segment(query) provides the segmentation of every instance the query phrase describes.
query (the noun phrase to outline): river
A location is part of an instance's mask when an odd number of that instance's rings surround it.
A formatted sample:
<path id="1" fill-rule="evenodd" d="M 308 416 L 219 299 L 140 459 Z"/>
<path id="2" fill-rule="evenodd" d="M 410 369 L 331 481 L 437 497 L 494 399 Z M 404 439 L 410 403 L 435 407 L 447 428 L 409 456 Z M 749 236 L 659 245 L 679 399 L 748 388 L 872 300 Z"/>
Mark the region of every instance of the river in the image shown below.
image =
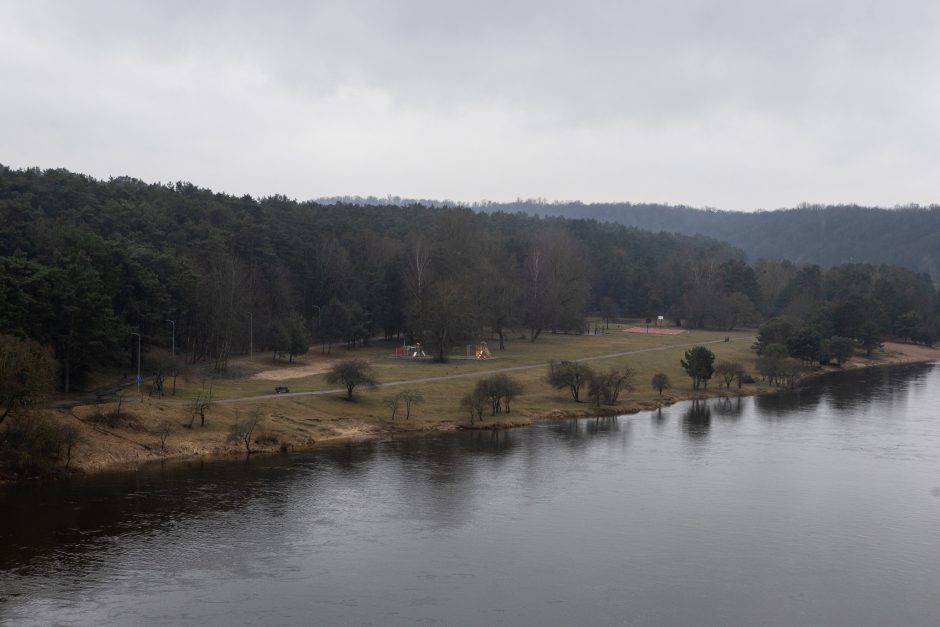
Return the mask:
<path id="1" fill-rule="evenodd" d="M 242 624 L 465 625 L 940 625 L 940 366 L 920 365 L 844 373 L 786 395 L 678 404 L 660 411 L 603 419 L 573 420 L 502 432 L 463 432 L 436 436 L 365 440 L 282 457 L 176 463 L 65 481 L 0 486 L 0 623 L 21 625 L 76 624 L 238 625 Z"/>

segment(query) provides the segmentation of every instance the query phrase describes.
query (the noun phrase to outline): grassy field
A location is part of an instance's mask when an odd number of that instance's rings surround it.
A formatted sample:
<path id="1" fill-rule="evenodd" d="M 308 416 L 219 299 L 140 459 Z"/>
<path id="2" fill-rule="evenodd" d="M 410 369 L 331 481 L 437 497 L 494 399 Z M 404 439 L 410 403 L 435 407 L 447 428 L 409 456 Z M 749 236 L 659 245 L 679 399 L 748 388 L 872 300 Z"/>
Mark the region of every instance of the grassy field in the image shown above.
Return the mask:
<path id="1" fill-rule="evenodd" d="M 229 428 L 237 419 L 256 413 L 264 417 L 255 437 L 258 449 L 271 451 L 294 449 L 337 438 L 375 434 L 453 429 L 469 422 L 468 414 L 458 406 L 460 398 L 471 391 L 480 377 L 507 368 L 515 369 L 507 374 L 524 384 L 525 392 L 513 402 L 511 413 L 485 418 L 484 425 L 524 425 L 541 418 L 634 412 L 683 399 L 730 394 L 756 394 L 770 389 L 763 383 L 723 390 L 714 378 L 706 391 L 692 391 L 691 382 L 680 366 L 680 358 L 691 345 L 706 344 L 719 360 L 737 361 L 754 373 L 753 331 L 719 332 L 696 331 L 673 336 L 634 334 L 612 326 L 603 336 L 543 335 L 535 342 L 511 340 L 504 351 L 493 348 L 493 360 L 452 360 L 445 364 L 394 358 L 394 345 L 382 343 L 351 350 L 335 348 L 330 356 L 314 350 L 290 365 L 266 355 L 232 360 L 228 374 L 212 377 L 208 368 L 194 368 L 177 380 L 177 395 L 163 398 L 128 393 L 124 408 L 133 417 L 133 424 L 104 426 L 91 420 L 94 414 L 112 412 L 113 404 L 85 406 L 59 411 L 61 420 L 76 420 L 83 433 L 83 442 L 75 453 L 74 465 L 89 471 L 131 462 L 194 455 L 244 452 L 244 445 L 227 440 Z M 567 390 L 554 390 L 545 382 L 548 361 L 585 359 L 596 371 L 629 366 L 635 374 L 633 389 L 624 392 L 615 408 L 574 402 Z M 336 360 L 352 356 L 365 358 L 374 366 L 381 384 L 400 383 L 392 386 L 357 391 L 355 402 L 349 402 L 326 379 L 325 372 Z M 425 397 L 407 422 L 401 413 L 393 423 L 383 400 L 404 388 L 414 389 Z M 211 381 L 214 403 L 208 411 L 205 426 L 186 427 L 192 416 L 190 400 L 204 391 Z M 903 359 L 925 359 L 925 355 L 903 355 L 896 347 L 870 360 L 859 359 L 850 367 L 861 367 Z M 673 385 L 660 397 L 649 383 L 656 372 L 667 373 Z M 275 386 L 288 386 L 291 392 L 319 394 L 255 399 L 250 397 L 273 394 Z M 165 450 L 161 450 L 156 426 L 165 420 L 171 427 Z M 427 382 L 415 381 L 433 377 L 446 379 Z"/>
<path id="2" fill-rule="evenodd" d="M 690 344 L 706 342 L 719 358 L 753 364 L 752 332 L 731 333 L 731 342 L 723 342 L 728 333 L 695 332 L 674 336 L 632 334 L 613 327 L 605 335 L 589 336 L 545 334 L 535 342 L 511 341 L 504 350 L 493 349 L 494 358 L 486 360 L 454 360 L 441 364 L 393 357 L 394 346 L 384 343 L 351 350 L 333 348 L 332 356 L 313 351 L 291 364 L 268 355 L 232 361 L 227 375 L 212 378 L 208 369 L 195 369 L 177 380 L 177 396 L 162 398 L 129 394 L 124 408 L 139 417 L 144 429 L 126 434 L 128 440 L 142 444 L 135 458 L 157 443 L 152 433 L 160 420 L 168 420 L 176 427 L 168 440 L 168 450 L 175 454 L 221 451 L 231 447 L 224 442 L 228 427 L 238 417 L 257 411 L 266 416 L 262 430 L 270 440 L 296 447 L 334 437 L 392 431 L 449 428 L 469 422 L 466 414 L 459 406 L 459 399 L 473 388 L 479 377 L 506 368 L 518 368 L 508 374 L 523 383 L 526 392 L 513 402 L 512 413 L 485 420 L 487 424 L 526 424 L 537 418 L 554 413 L 589 414 L 599 411 L 588 403 L 575 403 L 566 390 L 553 390 L 545 381 L 547 361 L 585 359 L 596 369 L 631 367 L 636 374 L 633 390 L 625 391 L 615 410 L 622 413 L 690 396 L 690 380 L 682 372 L 678 361 Z M 337 385 L 327 383 L 324 371 L 336 360 L 351 356 L 366 358 L 374 367 L 381 383 L 405 382 L 432 377 L 456 377 L 444 380 L 357 391 L 355 403 L 344 400 L 342 393 L 249 400 L 251 396 L 270 395 L 276 386 L 288 386 L 292 392 L 313 392 L 337 389 Z M 405 387 L 419 391 L 425 399 L 405 422 L 401 414 L 393 424 L 382 400 Z M 211 382 L 214 404 L 207 414 L 206 428 L 183 429 L 191 414 L 189 400 L 204 392 Z M 660 398 L 649 382 L 655 372 L 668 373 L 673 386 Z M 113 405 L 73 409 L 75 416 L 84 419 L 95 412 L 109 412 Z M 278 380 L 254 378 L 274 370 Z M 651 350 L 637 354 L 604 358 L 615 353 Z M 716 384 L 708 392 L 717 393 Z"/>
<path id="3" fill-rule="evenodd" d="M 444 364 L 393 357 L 394 346 L 382 343 L 352 350 L 334 348 L 331 356 L 313 350 L 290 365 L 283 360 L 274 362 L 269 355 L 252 360 L 234 360 L 229 368 L 235 376 L 211 377 L 194 373 L 178 381 L 177 397 L 184 399 L 195 397 L 211 382 L 214 399 L 220 400 L 272 394 L 275 386 L 288 386 L 292 392 L 311 392 L 335 389 L 337 385 L 326 383 L 326 373 L 306 374 L 310 370 L 325 371 L 336 360 L 352 356 L 365 358 L 371 363 L 382 383 L 452 376 L 461 377 L 445 381 L 413 384 L 427 396 L 422 413 L 452 414 L 456 408 L 456 400 L 475 385 L 475 374 L 483 375 L 507 368 L 526 368 L 508 373 L 526 384 L 526 393 L 517 403 L 519 410 L 546 410 L 545 402 L 563 403 L 566 393 L 551 390 L 545 382 L 545 364 L 550 361 L 585 359 L 596 369 L 629 366 L 637 373 L 636 388 L 624 399 L 650 399 L 654 393 L 648 381 L 656 371 L 670 375 L 674 386 L 670 393 L 686 396 L 691 382 L 680 368 L 679 359 L 690 344 L 707 342 L 719 360 L 728 359 L 752 365 L 756 357 L 750 347 L 754 337 L 751 331 L 725 333 L 699 331 L 675 336 L 662 336 L 627 333 L 612 327 L 604 336 L 543 335 L 536 342 L 520 341 L 510 342 L 505 350 L 493 349 L 494 359 L 482 360 L 453 359 Z M 361 393 L 356 403 L 345 403 L 333 411 L 360 417 L 372 411 L 382 396 L 393 391 L 380 389 Z M 277 370 L 281 379 L 275 380 L 254 378 L 264 371 Z M 665 349 L 618 357 L 602 358 L 607 355 L 652 349 Z M 317 402 L 328 399 L 321 397 L 311 397 Z M 292 369 L 298 376 L 289 375 Z M 723 342 L 729 336 L 733 341 Z"/>

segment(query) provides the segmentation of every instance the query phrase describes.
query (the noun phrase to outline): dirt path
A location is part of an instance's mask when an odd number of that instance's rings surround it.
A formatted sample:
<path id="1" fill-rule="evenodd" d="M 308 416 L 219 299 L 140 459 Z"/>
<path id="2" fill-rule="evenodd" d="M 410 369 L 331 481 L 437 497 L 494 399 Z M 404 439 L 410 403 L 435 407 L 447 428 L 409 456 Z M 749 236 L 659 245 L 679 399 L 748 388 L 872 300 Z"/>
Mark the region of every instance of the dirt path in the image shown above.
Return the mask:
<path id="1" fill-rule="evenodd" d="M 385 388 L 397 386 L 436 382 L 502 373 L 506 373 L 532 369 L 548 367 L 548 362 L 534 364 L 508 367 L 484 371 L 437 376 L 387 382 L 378 384 L 377 388 Z M 346 392 L 345 388 L 336 388 L 325 390 L 259 395 L 217 400 L 213 402 L 218 405 L 235 403 L 294 397 L 329 395 Z M 680 344 L 671 344 L 662 346 L 581 358 L 570 360 L 576 362 L 586 362 L 609 359 L 632 355 L 708 344 L 723 343 L 723 340 L 704 341 Z M 753 337 L 733 338 L 731 342 L 744 340 L 753 341 Z"/>

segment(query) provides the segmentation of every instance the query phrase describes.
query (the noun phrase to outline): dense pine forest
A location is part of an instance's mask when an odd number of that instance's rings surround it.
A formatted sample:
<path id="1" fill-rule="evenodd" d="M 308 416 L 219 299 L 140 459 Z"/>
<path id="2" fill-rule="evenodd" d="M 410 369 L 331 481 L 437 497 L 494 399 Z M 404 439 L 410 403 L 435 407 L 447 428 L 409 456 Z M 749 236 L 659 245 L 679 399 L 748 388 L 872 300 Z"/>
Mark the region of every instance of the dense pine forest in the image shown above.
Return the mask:
<path id="1" fill-rule="evenodd" d="M 537 201 L 519 201 L 510 203 L 484 203 L 480 210 L 518 212 L 613 222 L 647 230 L 706 235 L 729 243 L 745 252 L 749 260 L 780 259 L 829 267 L 849 262 L 900 265 L 915 271 L 929 273 L 936 283 L 940 283 L 940 207 L 901 207 L 890 210 L 849 205 L 830 206 L 808 205 L 797 208 L 748 213 L 697 209 L 682 206 L 624 203 L 549 203 Z"/>
<path id="2" fill-rule="evenodd" d="M 938 297 L 929 275 L 898 267 L 852 264 L 827 268 L 767 260 L 748 265 L 743 251 L 708 237 L 655 233 L 587 219 L 540 217 L 502 211 L 478 213 L 464 207 L 297 202 L 280 196 L 260 199 L 219 194 L 187 183 L 149 184 L 128 177 L 102 181 L 61 170 L 14 170 L 0 166 L 0 334 L 32 339 L 53 349 L 65 391 L 81 385 L 89 371 L 102 367 L 131 368 L 138 334 L 145 351 L 172 347 L 189 362 L 207 362 L 224 371 L 231 356 L 267 350 L 292 358 L 315 343 L 330 351 L 338 344 L 351 347 L 380 338 L 421 342 L 440 360 L 461 343 L 486 337 L 502 348 L 507 339 L 537 341 L 541 333 L 585 331 L 589 313 L 603 318 L 664 316 L 684 326 L 730 329 L 779 317 L 788 321 L 790 332 L 809 329 L 821 339 L 836 336 L 860 340 L 893 336 L 931 344 L 937 333 Z"/>

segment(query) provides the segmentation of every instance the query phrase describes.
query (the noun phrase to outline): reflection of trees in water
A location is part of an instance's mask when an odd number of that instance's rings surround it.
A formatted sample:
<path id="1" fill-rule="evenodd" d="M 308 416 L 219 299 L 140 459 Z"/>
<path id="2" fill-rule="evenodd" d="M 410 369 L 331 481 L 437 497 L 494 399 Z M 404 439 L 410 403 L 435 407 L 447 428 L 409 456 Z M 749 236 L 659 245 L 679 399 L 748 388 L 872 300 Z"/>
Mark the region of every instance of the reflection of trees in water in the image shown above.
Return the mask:
<path id="1" fill-rule="evenodd" d="M 594 435 L 619 432 L 621 424 L 617 416 L 608 416 L 606 417 L 597 417 L 585 420 L 585 430 L 587 434 Z"/>
<path id="2" fill-rule="evenodd" d="M 664 412 L 662 408 L 658 408 L 655 412 L 652 412 L 651 420 L 654 425 L 659 428 L 664 426 L 668 417 L 668 414 Z"/>
<path id="3" fill-rule="evenodd" d="M 568 445 L 574 448 L 582 448 L 586 446 L 594 439 L 600 437 L 605 437 L 622 432 L 621 419 L 617 416 L 573 419 L 565 420 L 552 425 L 549 432 Z"/>
<path id="4" fill-rule="evenodd" d="M 729 418 L 736 419 L 740 418 L 743 412 L 744 402 L 741 397 L 721 397 L 713 401 L 711 405 L 712 412 L 717 416 L 724 418 Z"/>
<path id="5" fill-rule="evenodd" d="M 181 527 L 197 527 L 210 517 L 248 507 L 260 507 L 268 519 L 286 516 L 295 497 L 305 501 L 318 498 L 321 481 L 348 483 L 352 492 L 375 490 L 375 474 L 385 472 L 388 489 L 400 489 L 416 504 L 412 511 L 443 524 L 451 521 L 471 506 L 472 493 L 476 487 L 474 465 L 482 454 L 502 465 L 511 455 L 518 437 L 510 430 L 495 430 L 428 438 L 416 437 L 382 441 L 370 439 L 326 446 L 298 456 L 254 456 L 247 461 L 233 459 L 144 465 L 136 472 L 106 473 L 82 479 L 6 486 L 0 495 L 4 511 L 16 514 L 0 516 L 0 569 L 42 566 L 42 557 L 55 553 L 56 561 L 70 564 L 80 577 L 81 564 L 99 563 L 80 556 L 100 549 L 96 541 L 130 533 L 139 534 Z M 401 466 L 390 473 L 387 463 Z"/>
<path id="6" fill-rule="evenodd" d="M 389 442 L 386 457 L 389 464 L 397 464 L 400 468 L 397 480 L 391 479 L 383 485 L 383 490 L 399 492 L 401 496 L 397 514 L 420 520 L 429 520 L 439 527 L 448 527 L 462 524 L 473 505 L 474 490 L 478 487 L 478 476 L 474 459 L 485 453 L 501 458 L 495 441 L 501 437 L 494 438 L 491 432 L 473 432 L 440 437 L 404 438 Z"/>
<path id="7" fill-rule="evenodd" d="M 580 419 L 566 419 L 554 424 L 550 427 L 549 432 L 558 439 L 572 447 L 583 447 L 587 442 L 588 438 Z"/>
<path id="8" fill-rule="evenodd" d="M 469 432 L 469 437 L 463 438 L 465 444 L 464 448 L 464 452 L 481 453 L 492 456 L 497 458 L 506 456 L 515 447 L 517 434 L 513 430 L 507 429 L 492 429 L 494 430 L 476 431 Z"/>
<path id="9" fill-rule="evenodd" d="M 344 444 L 333 449 L 334 454 L 330 456 L 331 461 L 338 467 L 349 473 L 356 474 L 362 474 L 369 470 L 377 452 L 377 441 L 370 439 L 365 439 L 360 441 L 349 441 Z"/>
<path id="10" fill-rule="evenodd" d="M 905 402 L 910 385 L 924 377 L 932 370 L 933 366 L 922 364 L 856 370 L 825 375 L 796 390 L 784 392 L 775 395 L 759 396 L 755 399 L 756 407 L 765 420 L 776 419 L 795 412 L 809 412 L 815 410 L 824 399 L 836 410 L 846 411 L 877 402 Z"/>
<path id="11" fill-rule="evenodd" d="M 694 400 L 688 406 L 683 414 L 682 421 L 683 430 L 686 435 L 693 439 L 703 439 L 707 437 L 709 433 L 711 422 L 711 409 L 706 401 Z"/>
<path id="12" fill-rule="evenodd" d="M 64 562 L 80 576 L 81 568 L 98 562 L 81 558 L 86 552 L 100 550 L 97 541 L 130 533 L 139 534 L 182 526 L 198 527 L 209 516 L 238 509 L 253 501 L 259 501 L 273 515 L 284 514 L 289 496 L 286 483 L 297 469 L 279 456 L 254 458 L 250 462 L 223 460 L 144 465 L 135 472 L 111 472 L 85 478 L 10 486 L 2 493 L 3 511 L 16 514 L 0 516 L 0 569 L 25 566 L 46 555 L 57 551 L 56 560 Z M 28 574 L 28 567 L 21 572 Z"/>
<path id="13" fill-rule="evenodd" d="M 496 459 L 498 463 L 503 463 L 512 451 L 516 443 L 516 435 L 513 430 L 503 429 L 494 430 L 476 430 L 439 437 L 405 437 L 388 444 L 394 449 L 396 456 L 403 464 L 414 465 L 431 470 L 437 478 L 445 478 L 462 469 L 474 456 L 485 455 Z"/>
<path id="14" fill-rule="evenodd" d="M 766 420 L 773 420 L 787 414 L 801 410 L 812 409 L 818 406 L 824 395 L 822 388 L 814 386 L 770 395 L 755 396 L 755 405 L 758 412 Z"/>
<path id="15" fill-rule="evenodd" d="M 841 410 L 847 410 L 879 401 L 890 402 L 905 400 L 909 384 L 926 375 L 930 368 L 927 364 L 912 364 L 905 366 L 878 368 L 858 371 L 835 377 L 824 379 L 823 384 L 834 408 Z"/>

